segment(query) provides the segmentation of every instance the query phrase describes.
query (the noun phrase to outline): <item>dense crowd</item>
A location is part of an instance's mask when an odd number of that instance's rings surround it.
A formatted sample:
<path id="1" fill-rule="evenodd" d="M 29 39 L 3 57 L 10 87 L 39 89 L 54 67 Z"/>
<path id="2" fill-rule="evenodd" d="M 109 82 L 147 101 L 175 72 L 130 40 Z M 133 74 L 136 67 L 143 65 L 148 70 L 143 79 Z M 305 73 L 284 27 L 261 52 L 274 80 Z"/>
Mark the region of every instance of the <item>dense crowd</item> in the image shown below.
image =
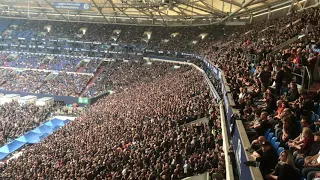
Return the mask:
<path id="1" fill-rule="evenodd" d="M 142 81 L 134 86 L 122 85 L 128 87 L 119 92 L 108 96 L 95 104 L 78 119 L 59 130 L 54 136 L 50 136 L 43 142 L 32 147 L 16 160 L 10 161 L 1 176 L 6 177 L 14 177 L 18 179 L 50 178 L 67 179 L 73 178 L 98 179 L 177 179 L 209 171 L 223 178 L 224 168 L 224 157 L 222 149 L 222 142 L 218 112 L 218 108 L 215 104 L 209 89 L 205 83 L 201 73 L 188 66 L 182 66 L 178 69 L 172 70 L 167 69 L 166 73 L 157 73 L 150 71 L 148 75 L 159 74 L 153 81 Z M 203 117 L 209 115 L 212 123 L 206 124 L 194 124 L 190 126 L 183 126 L 186 122 Z M 159 67 L 156 71 L 163 71 Z"/>
<path id="2" fill-rule="evenodd" d="M 91 97 L 107 90 L 115 90 L 115 93 L 100 101 L 78 120 L 65 127 L 55 136 L 50 136 L 45 143 L 37 145 L 16 161 L 12 161 L 5 170 L 4 176 L 27 178 L 42 177 L 46 178 L 55 177 L 62 179 L 72 178 L 103 179 L 134 179 L 138 178 L 163 179 L 177 179 L 205 171 L 222 172 L 223 163 L 220 146 L 221 140 L 219 133 L 211 135 L 211 129 L 219 130 L 219 125 L 211 97 L 201 78 L 195 71 L 183 66 L 177 69 L 171 68 L 166 64 L 154 62 L 150 64 L 144 61 L 123 62 L 118 61 L 107 63 L 99 78 L 84 95 Z M 144 31 L 152 32 L 147 43 L 143 42 L 146 47 L 161 50 L 195 52 L 199 53 L 223 70 L 237 107 L 243 120 L 248 137 L 252 143 L 252 158 L 260 162 L 260 169 L 265 179 L 298 179 L 297 172 L 309 180 L 318 176 L 320 171 L 320 162 L 318 158 L 320 152 L 318 127 L 319 123 L 316 113 L 320 99 L 319 92 L 311 96 L 303 90 L 309 87 L 308 81 L 312 82 L 319 77 L 318 66 L 320 47 L 320 36 L 319 6 L 271 20 L 253 23 L 242 27 L 223 27 L 219 26 L 189 27 L 144 27 L 108 25 L 90 25 L 86 34 L 80 37 L 78 30 L 89 25 L 83 24 L 76 24 L 58 23 L 49 34 L 53 37 L 58 36 L 87 40 L 128 44 L 141 44 Z M 74 82 L 75 75 L 63 74 L 52 80 L 54 87 L 49 84 L 40 87 L 43 93 L 54 91 L 56 95 L 67 92 L 73 96 L 79 94 L 88 80 L 85 76 L 78 77 Z M 178 126 L 205 115 L 211 110 L 215 126 L 200 125 L 188 127 Z M 222 95 L 220 79 L 201 62 L 194 62 L 205 70 L 219 94 Z M 91 60 L 84 72 L 95 72 L 99 63 Z M 292 74 L 301 74 L 305 68 L 311 73 L 311 79 L 305 75 L 303 84 L 301 77 Z M 283 49 L 279 45 L 295 37 L 299 37 Z M 6 79 L 15 78 L 11 72 L 0 71 Z M 96 36 L 95 32 L 109 32 L 100 36 Z M 271 138 L 265 133 L 271 129 Z M 118 48 L 107 45 L 106 49 Z M 62 30 L 68 29 L 66 33 L 61 35 Z M 36 78 L 31 80 L 38 82 Z"/>
<path id="3" fill-rule="evenodd" d="M 10 53 L 0 52 L 0 62 L 1 62 L 0 66 L 6 67 L 21 68 L 35 69 L 48 70 L 60 71 L 73 72 L 77 71 L 81 63 L 85 64 L 83 72 L 88 73 L 95 73 L 101 63 L 101 59 L 86 59 L 86 57 L 80 57 L 66 56 L 58 55 L 54 56 L 39 54 L 29 54 L 25 53 L 15 54 L 16 56 L 9 58 Z"/>
<path id="4" fill-rule="evenodd" d="M 77 74 L 75 73 L 69 74 L 65 72 L 60 72 L 57 76 L 51 79 L 46 80 L 36 92 L 38 93 L 47 94 L 52 94 L 60 96 L 71 96 L 76 97 L 80 95 L 85 88 L 92 76 L 81 74 Z"/>
<path id="5" fill-rule="evenodd" d="M 50 72 L 30 70 L 19 71 L 19 70 L 4 69 L 0 69 L 0 72 L 2 79 L 0 83 L 0 88 L 8 91 L 25 92 L 36 93 L 49 94 L 61 96 L 71 96 L 76 97 L 80 95 L 85 88 L 89 81 L 93 77 L 92 75 L 72 73 L 62 72 L 56 74 L 52 74 L 49 76 Z"/>
<path id="6" fill-rule="evenodd" d="M 320 59 L 317 48 L 319 48 L 319 31 L 320 25 L 317 21 L 319 17 L 319 8 L 313 8 L 305 11 L 294 13 L 288 16 L 269 21 L 266 26 L 262 26 L 262 22 L 247 26 L 223 41 L 225 45 L 220 47 L 212 46 L 202 52 L 209 60 L 223 70 L 227 81 L 225 84 L 229 85 L 246 130 L 249 139 L 252 143 L 252 158 L 260 163 L 260 170 L 265 179 L 300 179 L 299 174 L 308 180 L 319 177 L 320 163 L 317 158 L 320 151 L 319 140 L 318 115 L 319 91 L 314 95 L 304 92 L 308 87 L 308 76 L 302 85 L 302 78 L 291 73 L 300 74 L 305 68 L 312 72 L 311 78 L 319 77 L 317 63 Z M 276 46 L 298 35 L 306 35 L 301 38 L 276 54 L 272 52 Z M 227 43 L 232 37 L 233 43 Z M 245 35 L 249 30 L 253 31 Z M 269 52 L 273 56 L 267 56 Z"/>
<path id="7" fill-rule="evenodd" d="M 164 74 L 168 71 L 173 71 L 174 67 L 169 63 L 157 62 L 152 62 L 144 60 L 132 60 L 128 62 L 118 61 L 111 61 L 106 64 L 103 71 L 95 82 L 88 90 L 85 95 L 86 96 L 93 97 L 99 95 L 103 93 L 111 90 L 117 92 L 124 90 L 130 86 L 134 86 L 142 82 L 149 82 L 155 79 Z"/>
<path id="8" fill-rule="evenodd" d="M 30 92 L 36 92 L 41 86 L 45 80 L 46 76 L 50 73 L 49 72 L 37 71 L 28 70 L 24 71 L 14 71 L 8 70 L 9 72 L 11 72 L 15 75 L 11 75 L 9 79 L 7 79 L 5 83 L 2 86 L 3 89 L 10 91 Z M 8 71 L 6 70 L 3 71 Z"/>
<path id="9" fill-rule="evenodd" d="M 3 105 L 0 105 L 0 147 L 9 142 L 21 136 L 28 131 L 33 129 L 39 126 L 42 122 L 46 121 L 49 116 L 51 111 L 58 107 L 56 106 L 51 107 L 47 108 L 38 107 L 34 105 L 25 105 L 21 106 L 18 102 L 13 102 L 11 103 L 7 103 Z"/>

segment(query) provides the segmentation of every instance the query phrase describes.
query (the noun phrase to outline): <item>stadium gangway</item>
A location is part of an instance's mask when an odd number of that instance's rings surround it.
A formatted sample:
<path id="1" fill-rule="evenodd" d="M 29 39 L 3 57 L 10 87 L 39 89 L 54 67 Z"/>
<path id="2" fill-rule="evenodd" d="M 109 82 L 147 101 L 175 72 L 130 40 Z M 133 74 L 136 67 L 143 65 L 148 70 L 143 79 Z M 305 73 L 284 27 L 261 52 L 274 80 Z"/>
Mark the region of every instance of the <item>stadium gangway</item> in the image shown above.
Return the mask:
<path id="1" fill-rule="evenodd" d="M 298 83 L 300 82 L 297 82 L 297 78 L 296 81 L 296 83 L 301 86 L 299 87 L 303 89 L 304 89 L 305 86 L 304 86 L 306 82 L 305 83 L 306 79 L 306 74 L 308 79 L 307 85 L 307 89 L 306 89 L 308 93 L 310 91 L 311 81 L 311 74 L 307 66 L 302 66 L 300 70 L 301 70 L 301 73 L 298 73 L 294 71 L 298 68 L 295 67 L 297 66 L 293 64 L 292 67 L 292 76 L 293 74 L 295 78 L 299 77 L 300 79 L 301 77 L 301 84 Z"/>
<path id="2" fill-rule="evenodd" d="M 308 86 L 306 90 L 308 91 L 306 92 L 310 92 L 311 81 L 311 77 L 312 75 L 307 66 L 302 66 L 301 68 L 301 72 L 299 73 L 295 72 L 296 68 L 297 69 L 295 64 L 293 64 L 291 68 L 292 68 L 292 70 L 291 74 L 294 76 L 295 80 L 297 83 L 298 87 L 299 88 L 303 88 L 304 90 L 304 86 L 306 79 L 306 74 L 308 79 L 307 86 Z M 282 64 L 284 62 L 280 59 L 277 59 L 277 55 L 274 55 L 274 57 L 276 60 L 278 62 Z M 297 81 L 297 77 L 301 78 L 301 84 L 299 84 L 299 82 L 297 82 Z M 272 54 L 268 54 L 268 56 L 272 56 Z"/>
<path id="3" fill-rule="evenodd" d="M 290 39 L 280 44 L 273 48 L 272 52 L 270 53 L 274 53 L 278 51 L 291 44 L 292 43 L 293 43 L 298 40 L 305 36 L 304 34 L 300 34 L 302 35 L 297 35 Z"/>

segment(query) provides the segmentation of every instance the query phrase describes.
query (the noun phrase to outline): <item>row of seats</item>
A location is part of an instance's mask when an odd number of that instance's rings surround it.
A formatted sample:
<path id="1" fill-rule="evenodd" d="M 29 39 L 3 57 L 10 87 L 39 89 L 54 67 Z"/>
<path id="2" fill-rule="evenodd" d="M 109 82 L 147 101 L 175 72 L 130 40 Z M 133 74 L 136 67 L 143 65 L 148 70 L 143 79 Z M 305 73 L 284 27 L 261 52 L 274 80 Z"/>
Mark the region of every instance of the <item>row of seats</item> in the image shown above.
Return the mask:
<path id="1" fill-rule="evenodd" d="M 284 149 L 284 147 L 280 147 L 280 142 L 276 140 L 278 140 L 278 137 L 276 137 L 274 132 L 271 132 L 271 129 L 267 129 L 267 130 L 264 134 L 264 136 L 267 140 L 271 142 L 274 148 L 277 150 L 278 156 L 280 156 L 280 154 Z"/>

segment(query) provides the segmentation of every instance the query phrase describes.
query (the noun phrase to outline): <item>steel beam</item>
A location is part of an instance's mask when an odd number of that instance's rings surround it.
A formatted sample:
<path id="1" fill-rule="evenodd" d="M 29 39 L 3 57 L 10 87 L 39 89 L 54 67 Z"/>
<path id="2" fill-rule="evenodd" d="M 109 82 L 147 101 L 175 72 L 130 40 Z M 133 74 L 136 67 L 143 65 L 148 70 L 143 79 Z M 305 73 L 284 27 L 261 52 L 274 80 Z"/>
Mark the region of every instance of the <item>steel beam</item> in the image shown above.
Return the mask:
<path id="1" fill-rule="evenodd" d="M 168 10 L 171 10 L 182 15 L 184 17 L 188 17 L 188 15 L 183 11 L 178 7 L 180 6 L 175 6 L 177 7 L 172 7 L 174 8 Z M 180 11 L 179 12 L 174 9 L 175 8 L 176 8 Z"/>
<path id="2" fill-rule="evenodd" d="M 308 4 L 310 0 L 306 0 L 303 6 L 303 9 L 307 7 L 307 3 Z"/>
<path id="3" fill-rule="evenodd" d="M 297 0 L 295 0 L 296 3 L 299 7 L 299 9 L 303 9 L 303 8 L 299 1 Z"/>
<path id="4" fill-rule="evenodd" d="M 248 9 L 247 11 L 239 13 L 237 14 L 242 16 L 245 15 L 249 15 L 247 14 L 258 12 L 256 11 L 266 10 L 269 8 L 267 7 L 272 7 L 278 5 L 279 3 L 280 2 L 275 2 L 268 4 L 268 6 L 264 6 L 251 9 Z M 291 1 L 290 1 L 286 1 L 281 3 L 283 6 L 290 4 L 288 3 L 291 3 Z"/>
<path id="5" fill-rule="evenodd" d="M 0 0 L 0 4 L 7 6 L 17 12 L 18 12 L 18 14 L 26 18 L 30 18 L 24 14 L 16 8 L 12 5 L 14 4 L 11 4 L 9 5 L 1 1 Z"/>
<path id="6" fill-rule="evenodd" d="M 292 0 L 291 4 L 288 10 L 288 14 L 291 13 L 292 8 L 294 5 L 295 1 L 293 0 Z"/>
<path id="7" fill-rule="evenodd" d="M 226 20 L 235 15 L 240 11 L 248 6 L 249 6 L 256 0 L 249 0 L 249 1 L 245 3 L 239 8 L 235 11 L 229 14 L 230 15 L 226 17 L 221 20 L 220 23 L 224 22 Z"/>
<path id="8" fill-rule="evenodd" d="M 188 9 L 181 7 L 179 7 L 180 9 L 193 13 L 197 15 L 204 15 L 202 14 L 198 13 Z"/>
<path id="9" fill-rule="evenodd" d="M 58 10 L 51 4 L 47 1 L 49 0 L 43 0 L 52 8 L 59 14 L 60 14 L 61 17 L 68 22 L 69 22 L 69 19 L 68 19 Z"/>
<path id="10" fill-rule="evenodd" d="M 183 4 L 192 8 L 205 12 L 213 15 L 217 15 L 217 14 L 213 12 L 208 10 L 201 7 L 196 6 L 195 4 L 191 5 L 192 4 L 180 3 Z"/>
<path id="11" fill-rule="evenodd" d="M 97 5 L 94 0 L 92 1 L 94 5 L 98 10 L 98 11 L 100 14 L 105 20 L 109 25 L 110 23 L 109 21 L 102 12 L 101 10 L 102 8 L 97 6 Z"/>
<path id="12" fill-rule="evenodd" d="M 136 19 L 131 17 L 123 10 L 116 5 L 114 4 L 112 0 L 108 0 L 113 7 L 115 7 L 115 9 L 117 9 L 130 19 L 133 20 L 138 24 L 138 20 L 137 22 Z"/>
<path id="13" fill-rule="evenodd" d="M 243 6 L 241 4 L 232 0 L 221 0 L 219 1 L 225 2 L 229 4 L 231 4 L 239 7 Z"/>
<path id="14" fill-rule="evenodd" d="M 156 21 L 165 26 L 167 26 L 167 24 L 163 19 L 162 17 L 162 20 L 164 21 L 160 21 L 155 18 L 153 13 L 150 11 L 149 12 L 151 15 L 150 19 L 151 17 L 153 21 L 153 25 L 155 20 Z"/>
<path id="15" fill-rule="evenodd" d="M 209 9 L 211 9 L 218 14 L 222 15 L 223 16 L 227 15 L 226 14 L 226 13 L 220 10 L 215 7 L 210 5 L 204 0 L 201 0 L 199 1 Z"/>
<path id="16" fill-rule="evenodd" d="M 158 11 L 158 13 L 161 18 L 164 25 L 167 26 L 167 24 L 163 17 L 162 16 L 160 11 Z"/>

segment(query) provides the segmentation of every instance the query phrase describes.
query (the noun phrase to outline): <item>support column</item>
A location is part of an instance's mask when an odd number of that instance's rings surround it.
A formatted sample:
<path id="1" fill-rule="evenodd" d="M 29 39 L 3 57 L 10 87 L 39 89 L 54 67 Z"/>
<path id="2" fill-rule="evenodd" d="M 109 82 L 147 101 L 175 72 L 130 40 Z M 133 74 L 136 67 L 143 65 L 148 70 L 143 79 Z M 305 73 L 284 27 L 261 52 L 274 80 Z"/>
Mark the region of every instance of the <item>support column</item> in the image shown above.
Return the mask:
<path id="1" fill-rule="evenodd" d="M 291 5 L 288 10 L 288 14 L 290 14 L 292 10 L 293 5 L 294 7 L 295 2 L 296 1 L 292 0 Z"/>

